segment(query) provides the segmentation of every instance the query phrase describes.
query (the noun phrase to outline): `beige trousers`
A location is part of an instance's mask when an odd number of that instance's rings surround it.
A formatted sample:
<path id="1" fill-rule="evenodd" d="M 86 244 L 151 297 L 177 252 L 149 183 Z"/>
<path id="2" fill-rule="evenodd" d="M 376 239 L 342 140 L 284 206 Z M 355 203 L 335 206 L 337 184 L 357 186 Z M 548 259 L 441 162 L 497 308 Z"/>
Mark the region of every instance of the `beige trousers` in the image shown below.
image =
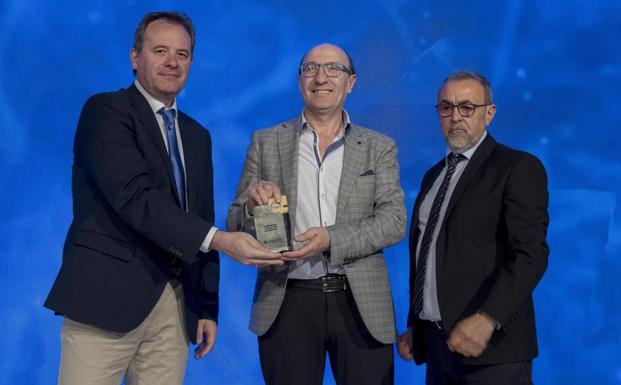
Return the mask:
<path id="1" fill-rule="evenodd" d="M 183 295 L 181 283 L 173 286 L 168 282 L 162 295 L 149 315 L 137 328 L 127 333 L 116 333 L 74 321 L 65 316 L 61 332 L 61 356 L 58 385 L 119 385 L 124 374 L 126 385 L 179 385 L 183 382 L 188 352 L 188 342 L 185 331 Z"/>

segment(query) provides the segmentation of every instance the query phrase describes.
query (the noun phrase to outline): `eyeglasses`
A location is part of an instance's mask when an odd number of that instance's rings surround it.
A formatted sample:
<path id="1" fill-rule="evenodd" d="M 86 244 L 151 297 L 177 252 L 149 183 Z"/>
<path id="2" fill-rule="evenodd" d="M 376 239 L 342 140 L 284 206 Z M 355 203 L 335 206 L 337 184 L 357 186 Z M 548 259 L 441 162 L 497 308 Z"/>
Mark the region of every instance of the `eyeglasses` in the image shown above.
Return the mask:
<path id="1" fill-rule="evenodd" d="M 299 71 L 299 75 L 306 77 L 313 77 L 317 75 L 320 68 L 323 68 L 324 74 L 328 77 L 334 78 L 339 76 L 343 71 L 349 75 L 353 73 L 348 67 L 343 64 L 334 62 L 324 63 L 322 64 L 314 62 L 308 62 L 300 65 Z"/>
<path id="2" fill-rule="evenodd" d="M 449 117 L 453 115 L 454 108 L 458 108 L 459 114 L 463 117 L 468 117 L 472 116 L 475 112 L 477 108 L 492 105 L 490 104 L 479 104 L 465 103 L 456 105 L 451 103 L 441 103 L 435 106 L 438 113 L 441 117 Z"/>

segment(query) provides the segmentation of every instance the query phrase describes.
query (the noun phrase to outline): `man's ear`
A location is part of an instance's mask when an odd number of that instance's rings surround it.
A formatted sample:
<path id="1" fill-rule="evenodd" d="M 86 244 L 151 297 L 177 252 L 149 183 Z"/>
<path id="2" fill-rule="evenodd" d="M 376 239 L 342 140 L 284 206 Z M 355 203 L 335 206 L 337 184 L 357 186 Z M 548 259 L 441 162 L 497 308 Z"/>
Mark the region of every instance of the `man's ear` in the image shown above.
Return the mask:
<path id="1" fill-rule="evenodd" d="M 350 93 L 353 91 L 353 88 L 356 82 L 357 78 L 356 74 L 351 74 L 353 75 L 350 75 L 347 82 L 348 82 L 348 88 L 347 92 Z"/>
<path id="2" fill-rule="evenodd" d="M 131 48 L 130 51 L 130 60 L 132 67 L 133 70 L 137 70 L 138 64 L 138 59 L 139 53 L 135 48 Z"/>
<path id="3" fill-rule="evenodd" d="M 496 105 L 494 104 L 489 105 L 491 106 L 487 106 L 485 116 L 485 120 L 486 126 L 489 126 L 495 115 L 496 111 Z"/>

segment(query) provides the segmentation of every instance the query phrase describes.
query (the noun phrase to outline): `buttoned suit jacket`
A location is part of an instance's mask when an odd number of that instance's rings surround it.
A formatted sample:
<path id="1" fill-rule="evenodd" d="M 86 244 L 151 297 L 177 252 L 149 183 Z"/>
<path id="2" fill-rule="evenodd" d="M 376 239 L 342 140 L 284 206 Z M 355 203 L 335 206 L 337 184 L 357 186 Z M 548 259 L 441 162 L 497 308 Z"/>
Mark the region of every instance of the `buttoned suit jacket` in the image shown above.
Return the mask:
<path id="1" fill-rule="evenodd" d="M 331 240 L 330 250 L 326 254 L 331 264 L 343 266 L 350 285 L 352 294 L 364 324 L 373 337 L 383 343 L 392 343 L 395 339 L 395 324 L 392 298 L 388 274 L 383 252 L 384 248 L 397 242 L 404 237 L 406 224 L 403 192 L 399 182 L 399 169 L 396 157 L 397 150 L 393 140 L 376 132 L 351 124 L 345 137 L 343 165 L 337 201 L 336 224 L 327 227 Z M 255 132 L 247 154 L 235 201 L 230 207 L 227 224 L 230 231 L 248 230 L 252 228 L 252 220 L 244 221 L 244 210 L 250 188 L 260 180 L 271 181 L 277 184 L 288 199 L 291 220 L 295 221 L 297 201 L 298 165 L 298 146 L 302 128 L 302 120 L 301 116 L 270 128 Z M 276 318 L 284 297 L 289 266 L 259 268 L 251 313 L 250 329 L 259 336 L 266 333 Z"/>
<path id="2" fill-rule="evenodd" d="M 450 198 L 436 243 L 436 274 L 437 296 L 442 321 L 448 335 L 459 321 L 481 310 L 500 323 L 501 329 L 495 331 L 485 351 L 477 358 L 463 358 L 464 362 L 470 364 L 497 364 L 531 359 L 537 355 L 537 344 L 532 293 L 547 267 L 548 247 L 546 241 L 548 222 L 548 197 L 546 172 L 540 161 L 531 154 L 511 149 L 497 142 L 488 134 L 476 150 L 463 172 Z M 423 176 L 420 192 L 415 202 L 410 230 L 410 303 L 413 303 L 416 251 L 420 233 L 417 224 L 420 207 L 425 196 L 446 164 L 443 158 Z M 426 361 L 423 333 L 418 317 L 410 308 L 407 325 L 413 329 L 413 351 L 416 362 L 420 364 Z"/>
<path id="3" fill-rule="evenodd" d="M 172 275 L 172 259 L 179 258 L 182 263 L 180 278 L 184 291 L 186 330 L 194 343 L 198 318 L 217 320 L 218 308 L 219 259 L 217 252 L 201 253 L 199 249 L 214 220 L 211 140 L 208 131 L 183 112 L 178 112 L 178 124 L 184 151 L 187 191 L 187 213 L 180 208 L 170 160 L 160 128 L 148 102 L 135 86 L 131 85 L 128 89 L 95 95 L 86 102 L 81 114 L 75 136 L 72 175 L 73 219 L 66 238 L 61 268 L 44 306 L 77 321 L 115 332 L 127 332 L 138 326 L 152 310 Z"/>

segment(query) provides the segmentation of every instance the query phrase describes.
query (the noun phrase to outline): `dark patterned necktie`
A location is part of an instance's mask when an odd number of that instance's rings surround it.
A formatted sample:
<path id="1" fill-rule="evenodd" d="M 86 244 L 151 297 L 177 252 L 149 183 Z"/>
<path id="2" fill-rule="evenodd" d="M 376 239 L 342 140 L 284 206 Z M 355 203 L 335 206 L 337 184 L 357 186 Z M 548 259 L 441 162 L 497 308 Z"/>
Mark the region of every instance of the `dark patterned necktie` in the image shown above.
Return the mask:
<path id="1" fill-rule="evenodd" d="M 177 140 L 175 125 L 175 110 L 162 108 L 159 111 L 163 118 L 166 129 L 169 147 L 169 155 L 171 160 L 172 168 L 177 189 L 178 198 L 181 208 L 185 210 L 185 177 Z"/>
<path id="2" fill-rule="evenodd" d="M 440 211 L 448 189 L 451 179 L 456 167 L 457 163 L 467 158 L 461 154 L 454 155 L 452 152 L 447 158 L 447 171 L 437 192 L 433 201 L 423 236 L 420 248 L 419 255 L 416 265 L 416 271 L 413 301 L 413 314 L 417 315 L 422 311 L 423 305 L 423 293 L 425 284 L 425 280 L 428 256 L 434 233 L 439 217 Z"/>

